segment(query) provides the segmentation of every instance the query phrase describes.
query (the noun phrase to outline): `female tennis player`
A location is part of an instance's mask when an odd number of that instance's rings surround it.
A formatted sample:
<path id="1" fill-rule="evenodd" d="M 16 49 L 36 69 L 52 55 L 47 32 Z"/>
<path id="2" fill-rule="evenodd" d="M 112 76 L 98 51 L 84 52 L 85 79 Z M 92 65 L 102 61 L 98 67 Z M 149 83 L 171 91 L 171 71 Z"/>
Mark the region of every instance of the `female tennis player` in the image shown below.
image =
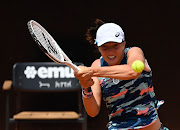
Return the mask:
<path id="1" fill-rule="evenodd" d="M 91 67 L 79 66 L 80 72 L 74 73 L 76 78 L 78 78 L 82 87 L 83 101 L 86 110 L 89 116 L 94 117 L 99 113 L 101 105 L 101 101 L 102 97 L 105 102 L 108 109 L 109 115 L 108 130 L 129 130 L 133 129 L 152 130 L 163 130 L 167 129 L 162 124 L 158 116 L 157 110 L 160 105 L 163 104 L 163 101 L 158 101 L 155 96 L 154 89 L 152 81 L 152 72 L 149 66 L 147 61 L 144 56 L 143 51 L 137 47 L 125 48 L 126 43 L 124 33 L 121 27 L 114 23 L 105 23 L 98 18 L 95 22 L 95 26 L 88 29 L 87 34 L 86 32 L 87 39 L 91 44 L 95 43 L 97 46 L 100 53 L 101 53 L 101 57 L 93 62 Z M 139 60 L 143 62 L 145 66 L 143 71 L 140 74 L 134 71 L 131 66 L 135 60 Z"/>

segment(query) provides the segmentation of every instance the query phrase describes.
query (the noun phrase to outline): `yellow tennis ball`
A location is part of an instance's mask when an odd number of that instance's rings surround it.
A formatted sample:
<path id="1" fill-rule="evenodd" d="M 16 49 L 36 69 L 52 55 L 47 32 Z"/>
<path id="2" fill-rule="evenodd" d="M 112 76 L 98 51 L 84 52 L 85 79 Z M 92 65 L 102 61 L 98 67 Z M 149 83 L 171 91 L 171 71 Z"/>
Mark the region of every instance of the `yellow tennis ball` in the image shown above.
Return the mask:
<path id="1" fill-rule="evenodd" d="M 143 62 L 139 60 L 135 60 L 132 64 L 132 68 L 134 71 L 139 73 L 143 71 L 144 69 L 144 63 Z"/>

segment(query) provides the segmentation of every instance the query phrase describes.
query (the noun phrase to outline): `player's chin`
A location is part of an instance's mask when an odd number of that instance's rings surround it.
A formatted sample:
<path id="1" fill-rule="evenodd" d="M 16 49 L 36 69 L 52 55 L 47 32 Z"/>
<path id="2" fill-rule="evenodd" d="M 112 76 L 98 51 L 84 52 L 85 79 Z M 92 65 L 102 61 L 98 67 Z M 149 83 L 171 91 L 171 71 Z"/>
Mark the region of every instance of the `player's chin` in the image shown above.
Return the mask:
<path id="1" fill-rule="evenodd" d="M 110 66 L 116 65 L 120 64 L 118 58 L 116 56 L 112 57 L 108 57 L 108 55 L 105 59 L 105 60 L 108 64 Z"/>
<path id="2" fill-rule="evenodd" d="M 108 65 L 110 66 L 117 65 L 121 64 L 117 61 L 115 59 L 114 61 L 110 60 L 109 62 L 108 60 Z"/>

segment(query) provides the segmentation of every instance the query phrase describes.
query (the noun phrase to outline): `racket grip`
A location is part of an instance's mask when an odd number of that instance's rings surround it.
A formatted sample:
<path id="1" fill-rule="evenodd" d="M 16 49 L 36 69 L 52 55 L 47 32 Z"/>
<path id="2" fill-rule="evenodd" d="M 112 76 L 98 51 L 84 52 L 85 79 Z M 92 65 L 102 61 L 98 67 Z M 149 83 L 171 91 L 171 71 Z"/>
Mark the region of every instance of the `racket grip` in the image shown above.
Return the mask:
<path id="1" fill-rule="evenodd" d="M 81 69 L 77 68 L 79 67 L 74 64 L 70 62 L 65 62 L 65 64 L 71 68 L 76 72 L 77 72 Z"/>

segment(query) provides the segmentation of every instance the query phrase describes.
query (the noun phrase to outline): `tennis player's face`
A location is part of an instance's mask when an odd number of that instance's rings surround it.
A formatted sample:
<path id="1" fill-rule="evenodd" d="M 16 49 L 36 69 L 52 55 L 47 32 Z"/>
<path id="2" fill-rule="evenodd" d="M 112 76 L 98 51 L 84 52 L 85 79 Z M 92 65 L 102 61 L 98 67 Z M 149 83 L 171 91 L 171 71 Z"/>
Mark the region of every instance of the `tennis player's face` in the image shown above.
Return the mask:
<path id="1" fill-rule="evenodd" d="M 121 43 L 109 42 L 104 44 L 98 48 L 103 58 L 110 66 L 114 65 L 118 65 L 120 64 L 122 60 L 124 55 L 124 51 L 126 42 Z"/>

